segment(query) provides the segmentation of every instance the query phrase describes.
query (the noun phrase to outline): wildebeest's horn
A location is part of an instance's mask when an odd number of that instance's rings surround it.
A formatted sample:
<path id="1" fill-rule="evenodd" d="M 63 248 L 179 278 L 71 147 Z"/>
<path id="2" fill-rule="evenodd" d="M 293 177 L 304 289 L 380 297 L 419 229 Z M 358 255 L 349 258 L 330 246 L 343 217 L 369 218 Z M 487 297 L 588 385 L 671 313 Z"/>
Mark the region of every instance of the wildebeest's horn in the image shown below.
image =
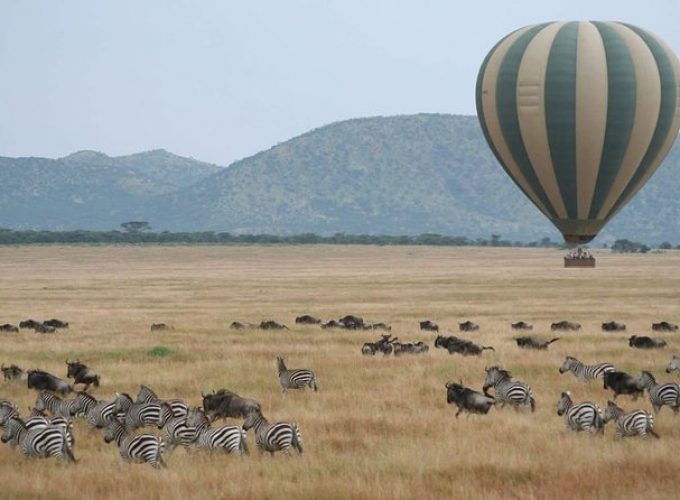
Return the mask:
<path id="1" fill-rule="evenodd" d="M 202 391 L 201 393 L 201 397 L 204 398 L 206 397 Z"/>

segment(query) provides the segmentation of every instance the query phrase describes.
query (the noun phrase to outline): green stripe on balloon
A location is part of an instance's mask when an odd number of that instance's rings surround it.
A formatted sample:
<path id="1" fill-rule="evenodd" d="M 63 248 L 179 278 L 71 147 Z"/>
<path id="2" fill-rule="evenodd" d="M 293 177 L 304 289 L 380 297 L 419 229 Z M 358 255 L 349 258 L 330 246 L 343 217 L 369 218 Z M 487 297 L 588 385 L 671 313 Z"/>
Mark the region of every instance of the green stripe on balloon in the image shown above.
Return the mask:
<path id="1" fill-rule="evenodd" d="M 577 219 L 578 195 L 576 165 L 576 69 L 578 37 L 578 22 L 570 22 L 561 28 L 553 41 L 547 63 L 545 83 L 545 105 L 546 125 L 552 161 L 556 177 L 569 219 Z"/>
<path id="2" fill-rule="evenodd" d="M 596 186 L 589 216 L 590 219 L 596 219 L 605 201 L 623 161 L 629 142 L 634 123 L 636 102 L 636 81 L 633 61 L 628 48 L 622 37 L 612 28 L 605 23 L 599 22 L 593 22 L 602 37 L 607 61 L 608 89 L 608 99 L 607 116 L 604 145 Z"/>
<path id="3" fill-rule="evenodd" d="M 550 23 L 544 23 L 533 27 L 519 37 L 509 49 L 501 63 L 497 80 L 496 93 L 497 112 L 502 133 L 507 145 L 526 181 L 549 213 L 549 217 L 557 217 L 556 212 L 540 183 L 528 156 L 521 134 L 519 123 L 517 107 L 517 80 L 519 68 L 523 55 L 528 45 L 537 33 Z"/>

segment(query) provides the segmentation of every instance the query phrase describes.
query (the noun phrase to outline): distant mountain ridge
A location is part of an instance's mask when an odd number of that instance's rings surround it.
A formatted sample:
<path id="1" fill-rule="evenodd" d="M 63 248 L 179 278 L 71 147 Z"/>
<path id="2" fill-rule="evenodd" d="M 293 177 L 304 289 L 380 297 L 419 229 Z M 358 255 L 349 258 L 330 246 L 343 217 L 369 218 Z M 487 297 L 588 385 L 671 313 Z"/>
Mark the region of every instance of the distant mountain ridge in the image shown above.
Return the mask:
<path id="1" fill-rule="evenodd" d="M 418 234 L 428 232 L 477 238 L 499 233 L 504 239 L 529 241 L 548 236 L 558 241 L 559 234 L 514 186 L 493 157 L 481 133 L 476 117 L 433 114 L 352 119 L 320 127 L 223 168 L 158 150 L 115 158 L 87 150 L 56 160 L 36 158 L 0 158 L 0 182 L 6 188 L 0 194 L 0 228 L 112 229 L 128 219 L 148 220 L 155 230 L 205 230 L 277 234 L 316 233 Z M 600 241 L 622 237 L 651 242 L 680 241 L 680 201 L 674 196 L 680 186 L 680 148 L 676 145 L 664 164 L 633 202 L 606 227 Z"/>

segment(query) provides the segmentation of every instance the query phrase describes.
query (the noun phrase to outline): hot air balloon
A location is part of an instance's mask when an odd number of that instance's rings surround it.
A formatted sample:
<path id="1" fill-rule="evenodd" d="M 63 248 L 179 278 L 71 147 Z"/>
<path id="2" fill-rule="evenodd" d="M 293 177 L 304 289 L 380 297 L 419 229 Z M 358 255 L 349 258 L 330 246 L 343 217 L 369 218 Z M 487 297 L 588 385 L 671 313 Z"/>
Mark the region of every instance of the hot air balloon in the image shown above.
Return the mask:
<path id="1" fill-rule="evenodd" d="M 524 27 L 506 36 L 492 48 L 480 68 L 476 88 L 477 112 L 485 137 L 497 159 L 519 188 L 559 230 L 567 243 L 575 245 L 589 242 L 618 211 L 630 201 L 660 165 L 677 136 L 680 125 L 680 62 L 668 45 L 652 33 L 628 24 L 617 22 L 551 22 Z"/>

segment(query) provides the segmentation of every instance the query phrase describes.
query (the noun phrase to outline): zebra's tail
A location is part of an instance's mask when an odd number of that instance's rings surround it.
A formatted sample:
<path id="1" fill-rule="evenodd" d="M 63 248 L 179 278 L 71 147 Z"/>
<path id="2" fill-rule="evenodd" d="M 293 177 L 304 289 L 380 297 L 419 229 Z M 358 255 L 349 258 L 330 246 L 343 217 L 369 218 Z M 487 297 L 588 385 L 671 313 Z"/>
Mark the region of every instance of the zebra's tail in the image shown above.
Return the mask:
<path id="1" fill-rule="evenodd" d="M 314 378 L 313 377 L 310 384 L 314 391 L 318 391 L 318 388 L 315 376 Z"/>
<path id="2" fill-rule="evenodd" d="M 166 463 L 165 463 L 163 455 L 165 454 L 165 449 L 166 445 L 165 441 L 162 437 L 158 437 L 158 443 L 156 455 L 156 460 L 160 467 L 167 467 Z"/>
<path id="3" fill-rule="evenodd" d="M 70 444 L 66 434 L 66 432 L 64 432 L 62 444 L 62 455 L 68 462 L 75 463 L 77 462 Z"/>
<path id="4" fill-rule="evenodd" d="M 293 424 L 292 446 L 297 450 L 300 455 L 303 453 L 301 434 L 299 428 L 296 424 Z"/>
<path id="5" fill-rule="evenodd" d="M 241 439 L 239 445 L 239 449 L 241 453 L 241 454 L 248 455 L 250 454 L 247 444 L 247 434 L 245 430 L 241 429 Z"/>
<path id="6" fill-rule="evenodd" d="M 535 410 L 536 405 L 534 397 L 530 389 L 529 392 L 529 401 L 531 409 L 532 414 Z"/>
<path id="7" fill-rule="evenodd" d="M 597 433 L 600 434 L 604 435 L 604 433 L 605 423 L 599 410 L 596 413 L 594 425 L 595 428 Z"/>

